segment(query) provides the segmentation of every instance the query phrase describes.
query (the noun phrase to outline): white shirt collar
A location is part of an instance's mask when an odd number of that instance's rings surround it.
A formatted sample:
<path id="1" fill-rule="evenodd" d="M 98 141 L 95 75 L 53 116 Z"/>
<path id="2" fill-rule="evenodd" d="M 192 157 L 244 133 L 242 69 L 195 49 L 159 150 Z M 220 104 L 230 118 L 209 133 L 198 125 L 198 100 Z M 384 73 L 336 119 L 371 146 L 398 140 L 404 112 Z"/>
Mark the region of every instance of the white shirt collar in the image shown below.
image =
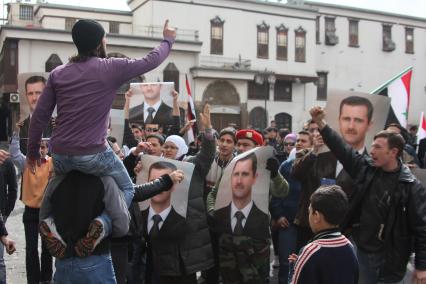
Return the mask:
<path id="1" fill-rule="evenodd" d="M 233 201 L 231 203 L 231 218 L 235 217 L 235 213 L 238 211 L 240 211 L 244 214 L 245 218 L 246 219 L 247 219 L 250 212 L 253 206 L 253 200 L 251 200 L 245 207 L 241 209 L 241 210 L 236 207 Z"/>
<path id="2" fill-rule="evenodd" d="M 150 205 L 149 209 L 149 213 L 148 220 L 152 220 L 152 217 L 157 214 L 161 216 L 163 223 L 169 214 L 171 210 L 171 205 L 165 209 L 161 212 L 159 213 L 155 212 L 155 211 Z"/>
<path id="3" fill-rule="evenodd" d="M 144 112 L 147 113 L 148 113 L 148 108 L 151 107 L 155 109 L 155 111 L 153 115 L 155 115 L 157 112 L 162 102 L 160 99 L 158 102 L 151 106 L 147 104 L 149 103 L 144 102 Z"/>
<path id="4" fill-rule="evenodd" d="M 154 219 L 153 221 L 152 217 L 157 214 L 152 208 L 150 205 L 149 210 L 149 211 L 147 223 L 147 229 L 148 233 L 150 232 L 154 224 Z M 160 230 L 165 221 L 171 211 L 171 206 L 169 206 L 169 207 L 163 210 L 162 212 L 158 213 L 161 217 L 162 220 L 160 221 L 158 225 L 158 226 Z"/>

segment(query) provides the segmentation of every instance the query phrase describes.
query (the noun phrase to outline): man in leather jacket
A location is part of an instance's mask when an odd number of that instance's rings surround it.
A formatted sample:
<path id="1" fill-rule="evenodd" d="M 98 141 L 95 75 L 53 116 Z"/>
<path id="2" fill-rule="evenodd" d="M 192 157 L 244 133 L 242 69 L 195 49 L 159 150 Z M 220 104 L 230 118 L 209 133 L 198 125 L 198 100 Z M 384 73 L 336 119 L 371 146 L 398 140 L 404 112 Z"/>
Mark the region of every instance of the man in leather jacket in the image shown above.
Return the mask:
<path id="1" fill-rule="evenodd" d="M 357 254 L 360 267 L 360 283 L 402 283 L 409 257 L 413 249 L 415 253 L 415 270 L 413 276 L 417 283 L 426 283 L 426 190 L 412 174 L 406 165 L 402 164 L 400 158 L 403 151 L 404 141 L 401 135 L 387 131 L 382 131 L 375 135 L 370 152 L 371 160 L 359 154 L 342 140 L 338 134 L 328 126 L 324 120 L 325 112 L 321 107 L 314 107 L 310 111 L 313 120 L 317 123 L 324 141 L 340 162 L 348 173 L 355 181 L 356 187 L 351 198 L 349 211 L 342 225 L 343 230 L 350 229 L 357 248 Z"/>

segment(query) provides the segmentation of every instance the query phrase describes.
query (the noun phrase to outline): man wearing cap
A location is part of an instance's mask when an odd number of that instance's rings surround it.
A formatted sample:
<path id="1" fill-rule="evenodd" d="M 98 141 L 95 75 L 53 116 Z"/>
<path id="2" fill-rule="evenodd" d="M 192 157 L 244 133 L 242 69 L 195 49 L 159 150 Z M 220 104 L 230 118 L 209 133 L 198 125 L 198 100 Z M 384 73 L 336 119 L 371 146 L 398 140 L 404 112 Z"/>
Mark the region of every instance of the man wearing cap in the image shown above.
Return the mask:
<path id="1" fill-rule="evenodd" d="M 78 51 L 77 55 L 70 58 L 69 62 L 56 68 L 52 71 L 34 112 L 30 123 L 27 162 L 30 169 L 35 172 L 40 159 L 38 151 L 42 131 L 47 124 L 56 105 L 58 113 L 55 130 L 50 141 L 51 150 L 56 174 L 64 174 L 72 170 L 81 170 L 89 174 L 112 176 L 123 192 L 126 203 L 129 206 L 134 194 L 133 184 L 124 166 L 108 145 L 106 141 L 109 113 L 118 88 L 123 84 L 133 78 L 154 69 L 166 59 L 174 42 L 176 31 L 168 27 L 168 21 L 166 21 L 163 32 L 164 38 L 160 45 L 142 59 L 112 58 L 106 58 L 106 45 L 105 32 L 101 24 L 93 20 L 79 20 L 72 28 L 72 39 Z M 109 235 L 112 230 L 111 220 L 105 213 L 91 223 L 87 237 L 77 243 L 76 250 L 80 257 L 91 253 L 102 238 Z M 49 236 L 51 243 L 56 242 L 50 233 L 43 236 Z M 45 222 L 44 232 L 52 231 Z"/>

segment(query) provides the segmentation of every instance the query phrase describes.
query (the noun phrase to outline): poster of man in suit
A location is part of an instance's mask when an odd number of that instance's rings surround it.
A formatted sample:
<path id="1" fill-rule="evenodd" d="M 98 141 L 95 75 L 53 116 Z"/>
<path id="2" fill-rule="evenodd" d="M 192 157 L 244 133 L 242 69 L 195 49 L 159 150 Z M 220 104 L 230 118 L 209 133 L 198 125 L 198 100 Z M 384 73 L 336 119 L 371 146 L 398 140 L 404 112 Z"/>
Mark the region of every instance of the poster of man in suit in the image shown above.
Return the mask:
<path id="1" fill-rule="evenodd" d="M 26 155 L 27 149 L 28 134 L 28 130 L 30 122 L 30 118 L 32 114 L 36 107 L 38 100 L 44 89 L 48 77 L 48 73 L 42 72 L 33 72 L 29 73 L 24 73 L 18 74 L 18 89 L 20 101 L 20 110 L 19 115 L 16 119 L 20 127 L 19 135 L 20 137 L 20 149 L 23 154 Z M 43 137 L 47 138 L 51 136 L 53 126 L 55 122 L 53 119 L 43 133 Z M 56 108 L 52 116 L 52 117 L 56 117 Z"/>
<path id="2" fill-rule="evenodd" d="M 266 167 L 266 160 L 273 155 L 273 149 L 270 147 L 260 147 L 239 155 L 226 167 L 224 174 L 221 180 L 215 205 L 215 222 L 218 231 L 235 235 L 247 235 L 245 236 L 267 235 L 269 232 L 259 232 L 263 229 L 268 231 L 269 217 L 268 213 L 269 197 L 269 190 L 270 174 Z"/>
<path id="3" fill-rule="evenodd" d="M 140 203 L 140 210 L 151 210 L 151 214 L 155 213 L 158 214 L 164 213 L 162 217 L 167 217 L 163 219 L 164 223 L 171 213 L 176 217 L 186 218 L 188 198 L 189 188 L 194 168 L 194 164 L 148 155 L 143 155 L 141 159 L 142 166 L 142 170 L 137 177 L 137 184 L 139 184 L 154 180 L 159 177 L 165 174 L 169 174 L 178 168 L 184 172 L 184 179 L 179 184 L 175 184 L 170 190 L 161 193 L 155 196 L 150 199 Z"/>
<path id="4" fill-rule="evenodd" d="M 155 124 L 159 126 L 159 127 L 168 128 L 175 123 L 173 116 L 173 100 L 174 82 L 151 82 L 147 83 L 131 83 L 130 87 L 132 94 L 129 105 L 129 123 L 136 123 L 140 125 Z M 182 107 L 179 108 L 180 122 L 184 121 L 185 111 Z"/>
<path id="5" fill-rule="evenodd" d="M 386 120 L 390 105 L 390 98 L 382 96 L 373 95 L 366 93 L 345 91 L 331 90 L 328 95 L 326 108 L 325 108 L 328 124 L 334 129 L 338 130 L 345 141 L 357 150 L 361 152 L 369 149 L 375 134 L 384 129 Z"/>

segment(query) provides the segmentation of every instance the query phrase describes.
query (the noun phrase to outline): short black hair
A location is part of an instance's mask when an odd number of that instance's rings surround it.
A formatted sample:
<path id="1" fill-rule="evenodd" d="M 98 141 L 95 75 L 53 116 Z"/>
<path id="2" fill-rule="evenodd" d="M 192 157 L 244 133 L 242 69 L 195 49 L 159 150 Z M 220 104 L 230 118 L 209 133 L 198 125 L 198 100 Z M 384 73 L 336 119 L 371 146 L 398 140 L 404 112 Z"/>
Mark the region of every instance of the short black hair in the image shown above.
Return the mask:
<path id="1" fill-rule="evenodd" d="M 273 127 L 268 127 L 267 129 L 266 127 L 266 132 L 278 132 L 277 128 Z"/>
<path id="2" fill-rule="evenodd" d="M 46 84 L 46 80 L 43 76 L 35 75 L 36 76 L 32 76 L 28 78 L 25 82 L 25 90 L 27 93 L 27 85 L 30 84 L 34 84 L 40 82 L 44 84 Z"/>
<path id="3" fill-rule="evenodd" d="M 301 135 L 306 135 L 308 136 L 311 143 L 312 145 L 313 141 L 313 139 L 312 135 L 307 131 L 304 130 L 300 131 L 296 134 Z"/>
<path id="4" fill-rule="evenodd" d="M 340 225 L 344 218 L 347 212 L 348 208 L 348 199 L 346 195 L 343 191 L 340 186 L 336 185 L 332 185 L 328 186 L 321 186 L 311 195 L 310 200 L 312 210 L 320 212 L 324 217 L 325 221 L 331 225 Z"/>
<path id="5" fill-rule="evenodd" d="M 257 158 L 255 154 L 256 153 L 250 153 L 250 154 L 239 159 L 238 159 L 234 165 L 233 172 L 235 168 L 237 164 L 238 163 L 242 161 L 249 160 L 253 161 L 252 162 L 252 169 L 253 175 L 255 175 L 257 171 Z"/>
<path id="6" fill-rule="evenodd" d="M 147 138 L 144 140 L 147 140 L 150 138 L 154 138 L 157 139 L 159 143 L 162 146 L 163 145 L 165 141 L 162 135 L 155 134 L 151 134 L 145 137 Z"/>
<path id="7" fill-rule="evenodd" d="M 177 170 L 177 167 L 172 163 L 165 161 L 156 161 L 158 162 L 154 162 L 149 168 L 148 173 L 148 179 L 150 175 L 152 170 L 154 169 L 159 170 L 165 169 L 169 169 L 173 171 Z"/>
<path id="8" fill-rule="evenodd" d="M 116 138 L 112 136 L 109 136 L 108 135 L 107 140 L 112 143 L 117 143 L 117 139 Z"/>
<path id="9" fill-rule="evenodd" d="M 131 129 L 136 128 L 142 131 L 143 129 L 143 127 L 141 125 L 134 123 L 130 125 L 130 127 Z"/>
<path id="10" fill-rule="evenodd" d="M 374 140 L 378 138 L 385 138 L 387 141 L 389 149 L 396 148 L 398 149 L 398 153 L 397 157 L 401 157 L 403 153 L 405 142 L 405 141 L 402 135 L 391 131 L 385 130 L 383 130 L 379 132 L 374 136 Z"/>
<path id="11" fill-rule="evenodd" d="M 372 103 L 366 98 L 358 96 L 351 96 L 342 100 L 340 104 L 339 113 L 339 117 L 341 116 L 341 112 L 344 105 L 355 106 L 365 106 L 367 109 L 367 116 L 368 122 L 371 122 L 373 114 L 374 109 Z"/>

